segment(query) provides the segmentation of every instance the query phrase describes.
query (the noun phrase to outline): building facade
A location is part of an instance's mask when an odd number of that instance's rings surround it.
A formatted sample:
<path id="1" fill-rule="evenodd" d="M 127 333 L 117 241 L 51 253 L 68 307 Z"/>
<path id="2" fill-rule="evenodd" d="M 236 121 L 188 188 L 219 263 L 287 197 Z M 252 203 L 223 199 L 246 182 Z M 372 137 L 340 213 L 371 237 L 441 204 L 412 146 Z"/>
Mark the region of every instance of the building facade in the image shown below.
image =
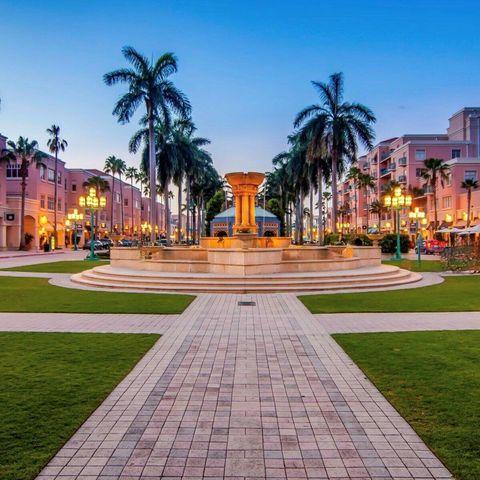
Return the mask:
<path id="1" fill-rule="evenodd" d="M 25 209 L 25 234 L 31 240 L 27 248 L 41 249 L 45 243 L 50 241 L 54 228 L 54 214 L 56 209 L 57 217 L 57 246 L 61 248 L 73 244 L 75 232 L 80 245 L 91 237 L 91 221 L 89 212 L 79 207 L 79 197 L 85 194 L 84 183 L 94 176 L 100 176 L 108 182 L 110 189 L 103 193 L 107 199 L 107 207 L 98 212 L 96 218 L 96 233 L 99 238 L 109 237 L 113 233 L 123 233 L 126 237 L 139 238 L 142 234 L 142 222 L 148 221 L 148 212 L 149 198 L 143 198 L 139 189 L 134 185 L 96 169 L 67 169 L 64 160 L 58 159 L 57 196 L 57 206 L 54 200 L 55 160 L 53 156 L 47 154 L 39 164 L 29 166 L 26 190 Z M 21 179 L 19 175 L 20 164 L 0 162 L 0 250 L 16 250 L 20 243 L 21 196 Z M 75 209 L 84 214 L 84 220 L 76 225 L 68 221 L 68 214 Z M 158 224 L 161 231 L 165 230 L 165 217 L 163 205 L 159 203 L 157 207 L 158 215 Z M 5 150 L 7 137 L 0 135 L 0 151 Z"/>
<path id="2" fill-rule="evenodd" d="M 447 132 L 443 134 L 408 134 L 385 140 L 377 144 L 370 152 L 359 159 L 357 168 L 374 178 L 375 187 L 359 189 L 353 180 L 345 180 L 338 185 L 339 195 L 339 227 L 343 230 L 362 232 L 389 232 L 394 230 L 393 213 L 386 209 L 379 214 L 371 211 L 371 206 L 378 202 L 383 202 L 383 198 L 395 184 L 413 196 L 413 208 L 417 207 L 427 215 L 421 226 L 424 236 L 431 237 L 434 233 L 434 214 L 433 191 L 422 176 L 424 161 L 429 158 L 442 159 L 450 168 L 447 181 L 437 183 L 437 195 L 438 227 L 453 226 L 461 227 L 466 225 L 467 205 L 467 192 L 461 185 L 465 179 L 480 179 L 480 108 L 467 107 L 457 112 L 450 118 Z M 472 191 L 471 214 L 471 226 L 480 223 L 480 189 Z M 406 208 L 401 214 L 401 228 L 404 233 L 415 234 L 417 225 L 409 219 Z"/>

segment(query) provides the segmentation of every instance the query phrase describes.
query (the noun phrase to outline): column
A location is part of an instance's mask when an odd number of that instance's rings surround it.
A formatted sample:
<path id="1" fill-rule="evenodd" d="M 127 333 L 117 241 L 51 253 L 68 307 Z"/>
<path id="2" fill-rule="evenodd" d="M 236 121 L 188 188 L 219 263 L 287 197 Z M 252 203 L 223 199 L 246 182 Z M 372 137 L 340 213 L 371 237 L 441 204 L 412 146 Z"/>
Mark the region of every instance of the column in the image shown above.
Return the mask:
<path id="1" fill-rule="evenodd" d="M 249 194 L 249 198 L 250 208 L 249 210 L 250 216 L 249 222 L 251 226 L 255 226 L 256 225 L 255 214 L 255 197 L 253 194 Z"/>
<path id="2" fill-rule="evenodd" d="M 242 202 L 242 214 L 241 216 L 242 220 L 241 222 L 242 226 L 247 226 L 249 223 L 249 216 L 248 218 L 249 212 L 249 200 L 248 195 L 242 192 L 241 200 Z"/>
<path id="3" fill-rule="evenodd" d="M 242 209 L 241 202 L 241 197 L 237 194 L 239 193 L 234 193 L 235 209 L 235 226 L 237 226 L 241 224 L 241 213 Z"/>

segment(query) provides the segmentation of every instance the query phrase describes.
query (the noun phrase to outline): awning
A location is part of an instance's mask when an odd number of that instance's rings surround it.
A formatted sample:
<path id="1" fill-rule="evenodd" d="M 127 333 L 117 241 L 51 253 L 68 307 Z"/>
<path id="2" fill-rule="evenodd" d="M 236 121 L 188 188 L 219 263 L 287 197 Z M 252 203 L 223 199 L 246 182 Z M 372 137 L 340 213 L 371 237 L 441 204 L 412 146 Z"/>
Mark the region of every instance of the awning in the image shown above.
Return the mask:
<path id="1" fill-rule="evenodd" d="M 445 222 L 445 221 L 440 224 L 439 229 L 444 229 L 448 228 L 451 224 L 453 222 Z"/>
<path id="2" fill-rule="evenodd" d="M 480 233 L 480 225 L 476 225 L 478 226 L 470 227 L 467 229 L 464 230 L 459 234 L 463 235 Z"/>
<path id="3" fill-rule="evenodd" d="M 458 219 L 455 224 L 454 227 L 457 228 L 462 228 L 466 227 L 466 221 L 462 219 Z"/>

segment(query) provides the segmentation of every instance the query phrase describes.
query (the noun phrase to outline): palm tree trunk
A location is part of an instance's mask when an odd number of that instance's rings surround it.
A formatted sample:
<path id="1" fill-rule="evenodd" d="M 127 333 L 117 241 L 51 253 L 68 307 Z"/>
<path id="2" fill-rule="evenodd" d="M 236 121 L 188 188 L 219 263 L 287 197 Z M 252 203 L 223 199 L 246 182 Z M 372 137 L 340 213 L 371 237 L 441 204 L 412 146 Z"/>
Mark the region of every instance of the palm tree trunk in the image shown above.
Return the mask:
<path id="1" fill-rule="evenodd" d="M 187 182 L 186 187 L 186 234 L 187 244 L 189 244 L 190 226 L 190 217 L 191 219 L 190 212 L 190 178 L 188 175 L 186 181 Z"/>
<path id="2" fill-rule="evenodd" d="M 134 211 L 134 193 L 133 180 L 133 176 L 131 179 L 131 232 L 132 240 L 134 235 L 135 230 Z"/>
<path id="3" fill-rule="evenodd" d="M 434 231 L 436 231 L 438 227 L 438 218 L 437 205 L 436 186 L 434 183 L 433 188 L 433 193 L 434 211 Z"/>
<path id="4" fill-rule="evenodd" d="M 25 250 L 26 245 L 25 244 L 25 212 L 26 190 L 26 176 L 22 174 L 21 191 L 21 202 L 20 225 L 20 235 L 19 250 Z"/>
<path id="5" fill-rule="evenodd" d="M 124 208 L 123 191 L 122 178 L 121 173 L 119 173 L 120 189 L 121 210 L 121 234 L 123 235 L 125 231 L 124 226 Z"/>
<path id="6" fill-rule="evenodd" d="M 466 228 L 469 228 L 470 224 L 470 220 L 471 202 L 471 198 L 472 190 L 473 189 L 469 188 L 467 190 L 467 221 Z"/>
<path id="7" fill-rule="evenodd" d="M 57 215 L 58 193 L 58 151 L 59 150 L 55 149 L 55 156 L 54 179 L 54 202 L 55 206 L 54 211 L 54 229 L 53 233 L 54 239 L 54 245 L 56 249 L 57 243 Z"/>
<path id="8" fill-rule="evenodd" d="M 192 243 L 195 244 L 196 242 L 196 207 L 195 205 L 192 209 Z"/>
<path id="9" fill-rule="evenodd" d="M 310 193 L 309 206 L 310 210 L 309 225 L 309 239 L 310 243 L 312 243 L 314 239 L 313 238 L 313 231 L 314 217 L 313 210 L 314 206 L 313 197 L 313 184 L 311 184 L 310 187 Z"/>
<path id="10" fill-rule="evenodd" d="M 354 190 L 355 214 L 355 234 L 358 234 L 358 190 L 356 185 L 355 184 Z"/>
<path id="11" fill-rule="evenodd" d="M 201 232 L 201 217 L 202 205 L 202 201 L 200 197 L 198 204 L 197 215 L 197 236 L 198 242 L 200 242 Z"/>
<path id="12" fill-rule="evenodd" d="M 150 221 L 152 228 L 151 239 L 151 243 L 154 244 L 156 240 L 157 213 L 156 196 L 156 166 L 155 143 L 154 120 L 154 113 L 151 106 L 147 105 L 148 124 L 149 136 L 149 173 L 150 195 Z M 167 237 L 167 243 L 169 240 Z"/>
<path id="13" fill-rule="evenodd" d="M 113 234 L 114 232 L 114 213 L 115 193 L 115 178 L 112 172 L 112 191 L 111 210 L 111 215 L 110 230 L 110 234 Z"/>
<path id="14" fill-rule="evenodd" d="M 166 238 L 166 242 L 167 246 L 171 246 L 171 240 L 170 236 L 171 232 L 170 218 L 169 199 L 168 181 L 166 185 L 164 188 L 164 192 L 165 214 L 165 222 Z"/>
<path id="15" fill-rule="evenodd" d="M 181 241 L 182 235 L 182 212 L 182 177 L 181 175 L 179 179 L 178 192 L 178 215 L 177 230 L 178 232 L 177 241 L 180 245 Z"/>
<path id="16" fill-rule="evenodd" d="M 323 198 L 322 171 L 320 166 L 318 166 L 317 176 L 318 180 L 318 244 L 321 245 L 323 244 L 323 227 L 324 229 L 323 222 Z"/>
<path id="17" fill-rule="evenodd" d="M 332 149 L 332 169 L 331 174 L 332 204 L 331 216 L 332 226 L 332 232 L 337 234 L 337 214 L 338 204 L 337 181 L 338 157 L 336 149 Z"/>

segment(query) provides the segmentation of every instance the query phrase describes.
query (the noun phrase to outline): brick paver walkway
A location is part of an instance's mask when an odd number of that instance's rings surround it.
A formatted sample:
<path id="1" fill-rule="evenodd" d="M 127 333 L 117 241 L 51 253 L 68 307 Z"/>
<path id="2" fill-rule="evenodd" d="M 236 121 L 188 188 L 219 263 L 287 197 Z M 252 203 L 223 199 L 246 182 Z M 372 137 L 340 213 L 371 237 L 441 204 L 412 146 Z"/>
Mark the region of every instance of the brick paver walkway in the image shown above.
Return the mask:
<path id="1" fill-rule="evenodd" d="M 414 479 L 451 478 L 448 472 L 407 424 L 330 337 L 321 325 L 293 295 L 200 295 L 185 312 L 168 325 L 161 339 L 52 460 L 39 477 L 45 479 L 191 479 L 308 478 L 327 479 Z M 238 306 L 238 300 L 253 300 L 256 306 Z"/>

